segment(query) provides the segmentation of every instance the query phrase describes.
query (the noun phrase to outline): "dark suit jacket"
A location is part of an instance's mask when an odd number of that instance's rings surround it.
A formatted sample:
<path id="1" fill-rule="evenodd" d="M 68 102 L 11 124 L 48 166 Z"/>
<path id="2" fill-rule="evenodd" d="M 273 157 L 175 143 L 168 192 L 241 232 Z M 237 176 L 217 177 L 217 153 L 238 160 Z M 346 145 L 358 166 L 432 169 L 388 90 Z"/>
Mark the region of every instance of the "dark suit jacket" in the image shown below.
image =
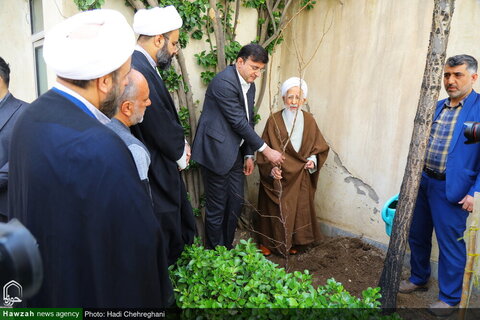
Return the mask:
<path id="1" fill-rule="evenodd" d="M 31 104 L 18 120 L 12 135 L 9 187 L 9 215 L 18 219 L 30 230 L 37 240 L 43 263 L 44 274 L 43 283 L 39 293 L 27 302 L 31 307 L 99 307 L 112 308 L 167 307 L 173 302 L 173 292 L 168 273 L 161 227 L 154 214 L 150 198 L 138 177 L 138 173 L 130 152 L 122 140 L 111 130 L 83 111 L 73 102 L 55 91 L 50 90 Z"/>
<path id="2" fill-rule="evenodd" d="M 191 206 L 188 201 L 184 184 L 176 162 L 183 154 L 185 146 L 184 133 L 177 114 L 174 103 L 163 81 L 150 64 L 142 52 L 134 51 L 132 58 L 132 67 L 143 74 L 149 84 L 151 105 L 146 109 L 143 122 L 131 127 L 131 131 L 134 136 L 144 143 L 151 155 L 151 164 L 149 170 L 149 178 L 155 210 L 164 231 L 169 250 L 169 263 L 175 262 L 183 249 L 184 244 L 192 244 L 195 231 L 195 222 Z"/>
<path id="3" fill-rule="evenodd" d="M 480 122 L 480 95 L 473 90 L 465 101 L 461 111 L 457 119 L 449 149 L 447 158 L 446 175 L 446 195 L 448 200 L 453 203 L 457 203 L 467 194 L 474 196 L 475 191 L 480 192 L 480 144 L 465 144 L 466 139 L 463 134 L 465 121 L 473 121 Z M 438 102 L 433 120 L 437 119 L 446 100 L 442 100 Z"/>
<path id="4" fill-rule="evenodd" d="M 208 87 L 192 150 L 192 159 L 208 169 L 220 175 L 226 174 L 232 167 L 238 155 L 241 139 L 245 140 L 242 146 L 242 154 L 252 154 L 263 145 L 264 141 L 254 132 L 254 117 L 253 110 L 255 94 L 255 85 L 252 84 L 247 94 L 250 121 L 247 120 L 244 97 L 235 65 L 231 65 L 216 75 Z"/>
<path id="5" fill-rule="evenodd" d="M 9 93 L 7 93 L 7 97 L 0 107 L 0 213 L 6 215 L 7 207 L 7 189 L 9 164 L 8 163 L 10 140 L 14 125 L 19 116 L 25 109 L 28 105 L 27 103 L 21 100 L 17 99 Z"/>

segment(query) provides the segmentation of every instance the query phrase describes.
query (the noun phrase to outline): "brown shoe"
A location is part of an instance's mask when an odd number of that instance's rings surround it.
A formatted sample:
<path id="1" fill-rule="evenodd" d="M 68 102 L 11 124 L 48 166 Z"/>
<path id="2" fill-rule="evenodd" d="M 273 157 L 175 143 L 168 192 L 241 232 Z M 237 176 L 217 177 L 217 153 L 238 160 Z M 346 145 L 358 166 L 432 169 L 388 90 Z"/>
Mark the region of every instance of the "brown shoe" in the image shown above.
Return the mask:
<path id="1" fill-rule="evenodd" d="M 417 285 L 413 283 L 408 280 L 403 280 L 400 282 L 399 291 L 400 293 L 407 294 L 411 293 L 415 291 L 427 291 L 428 289 L 427 285 Z"/>
<path id="2" fill-rule="evenodd" d="M 430 305 L 428 311 L 432 314 L 439 317 L 445 317 L 450 315 L 457 310 L 458 306 L 458 304 L 454 306 L 452 306 L 443 301 L 439 300 Z"/>
<path id="3" fill-rule="evenodd" d="M 262 245 L 259 245 L 259 248 L 261 252 L 264 256 L 268 256 L 271 255 L 271 251 L 266 247 Z"/>

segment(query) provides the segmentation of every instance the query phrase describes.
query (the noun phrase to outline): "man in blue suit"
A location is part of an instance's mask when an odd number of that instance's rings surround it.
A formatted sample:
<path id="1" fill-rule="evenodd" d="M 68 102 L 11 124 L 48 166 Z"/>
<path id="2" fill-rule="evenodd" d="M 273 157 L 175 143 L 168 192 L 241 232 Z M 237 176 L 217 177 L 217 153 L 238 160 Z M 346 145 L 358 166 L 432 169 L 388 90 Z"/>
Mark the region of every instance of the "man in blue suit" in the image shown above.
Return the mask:
<path id="1" fill-rule="evenodd" d="M 463 237 L 469 212 L 473 210 L 474 192 L 480 191 L 480 144 L 465 144 L 466 139 L 463 135 L 465 121 L 480 121 L 480 96 L 471 88 L 478 78 L 476 58 L 466 55 L 459 55 L 448 58 L 444 71 L 444 85 L 449 97 L 438 102 L 434 117 L 426 154 L 425 163 L 416 205 L 410 230 L 409 241 L 411 252 L 411 277 L 401 282 L 399 292 L 427 291 L 427 283 L 431 273 L 430 262 L 432 231 L 435 229 L 439 250 L 438 280 L 439 284 L 439 300 L 430 305 L 430 311 L 436 315 L 449 315 L 460 302 L 466 255 L 465 241 L 459 239 Z"/>
<path id="2" fill-rule="evenodd" d="M 28 104 L 14 97 L 8 90 L 10 77 L 10 70 L 9 66 L 4 59 L 0 57 L 0 222 L 5 222 L 7 219 L 7 198 L 8 176 L 9 166 L 8 161 L 10 140 L 14 125 L 19 116 Z"/>
<path id="3" fill-rule="evenodd" d="M 260 76 L 268 60 L 268 55 L 264 48 L 257 44 L 250 44 L 241 48 L 234 65 L 227 66 L 224 70 L 215 76 L 207 90 L 204 104 L 192 150 L 192 158 L 202 166 L 202 174 L 204 181 L 206 196 L 206 210 L 205 225 L 206 245 L 209 249 L 221 245 L 231 249 L 238 217 L 242 209 L 244 176 L 252 173 L 254 168 L 253 155 L 255 151 L 262 152 L 268 160 L 277 165 L 284 161 L 280 152 L 272 149 L 257 135 L 253 128 L 254 124 L 254 115 L 253 111 L 255 95 L 255 79 Z"/>

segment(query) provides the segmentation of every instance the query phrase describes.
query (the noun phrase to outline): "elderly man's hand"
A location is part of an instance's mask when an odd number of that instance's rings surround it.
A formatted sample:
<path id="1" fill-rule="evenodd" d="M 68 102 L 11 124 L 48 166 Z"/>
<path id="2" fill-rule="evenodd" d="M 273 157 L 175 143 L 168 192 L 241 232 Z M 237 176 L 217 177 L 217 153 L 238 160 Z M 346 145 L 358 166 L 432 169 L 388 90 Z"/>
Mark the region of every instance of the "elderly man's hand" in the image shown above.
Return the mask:
<path id="1" fill-rule="evenodd" d="M 457 202 L 462 205 L 462 209 L 466 210 L 467 211 L 471 212 L 473 211 L 474 197 L 471 196 L 467 194 L 460 202 Z"/>
<path id="2" fill-rule="evenodd" d="M 315 164 L 312 160 L 308 160 L 304 167 L 306 169 L 313 169 L 315 168 Z"/>
<path id="3" fill-rule="evenodd" d="M 282 171 L 281 169 L 277 167 L 273 167 L 271 171 L 271 175 L 274 179 L 278 180 L 282 179 Z"/>

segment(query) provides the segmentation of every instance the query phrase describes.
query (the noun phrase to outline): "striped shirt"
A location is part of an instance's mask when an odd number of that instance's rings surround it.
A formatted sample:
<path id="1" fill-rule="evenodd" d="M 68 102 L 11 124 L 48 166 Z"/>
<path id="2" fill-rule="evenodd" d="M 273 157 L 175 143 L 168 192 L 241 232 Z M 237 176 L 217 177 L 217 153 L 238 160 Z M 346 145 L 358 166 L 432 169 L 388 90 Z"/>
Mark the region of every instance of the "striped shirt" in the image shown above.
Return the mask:
<path id="1" fill-rule="evenodd" d="M 448 98 L 446 101 L 442 110 L 436 120 L 433 122 L 426 154 L 425 166 L 429 169 L 441 173 L 445 173 L 448 152 L 454 129 L 458 116 L 464 104 L 465 98 L 456 106 L 452 107 Z"/>

